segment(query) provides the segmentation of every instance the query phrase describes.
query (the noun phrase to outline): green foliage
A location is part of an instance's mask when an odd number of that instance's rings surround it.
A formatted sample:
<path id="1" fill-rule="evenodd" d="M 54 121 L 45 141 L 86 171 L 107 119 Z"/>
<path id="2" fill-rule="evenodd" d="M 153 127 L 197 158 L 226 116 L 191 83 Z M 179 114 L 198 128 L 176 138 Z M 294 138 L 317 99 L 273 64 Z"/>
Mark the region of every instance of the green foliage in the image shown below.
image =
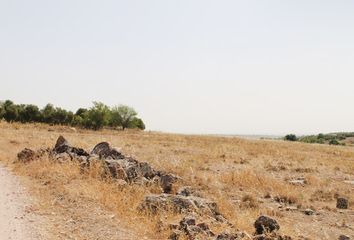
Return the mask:
<path id="1" fill-rule="evenodd" d="M 51 104 L 47 104 L 41 111 L 41 121 L 45 123 L 54 123 L 54 115 L 55 111 L 56 111 L 54 106 Z"/>
<path id="2" fill-rule="evenodd" d="M 143 119 L 137 118 L 135 117 L 131 122 L 129 126 L 131 128 L 137 128 L 143 130 L 145 129 L 145 125 L 143 121 L 141 120 Z"/>
<path id="3" fill-rule="evenodd" d="M 299 139 L 299 141 L 307 143 L 325 144 L 336 145 L 344 145 L 346 144 L 340 141 L 342 141 L 349 137 L 353 137 L 354 135 L 354 133 L 335 133 L 325 134 L 319 133 L 321 134 L 315 135 L 304 136 Z"/>
<path id="4" fill-rule="evenodd" d="M 18 109 L 16 105 L 11 101 L 7 99 L 3 105 L 4 112 L 3 114 L 3 118 L 8 122 L 13 122 L 17 120 L 18 118 Z"/>
<path id="5" fill-rule="evenodd" d="M 289 141 L 297 141 L 297 136 L 294 134 L 289 134 L 285 136 L 284 139 L 284 140 Z"/>
<path id="6" fill-rule="evenodd" d="M 110 111 L 109 107 L 104 104 L 100 102 L 93 102 L 94 106 L 87 112 L 83 115 L 85 116 L 84 121 L 84 126 L 87 128 L 91 128 L 95 130 L 101 129 L 103 126 L 107 126 L 109 122 L 110 115 Z"/>
<path id="7" fill-rule="evenodd" d="M 116 112 L 120 115 L 120 126 L 121 126 L 123 130 L 131 125 L 132 120 L 137 116 L 137 112 L 132 108 L 128 106 L 124 105 L 119 105 L 119 106 L 114 108 Z"/>
<path id="8" fill-rule="evenodd" d="M 145 129 L 145 124 L 141 119 L 136 117 L 137 115 L 136 111 L 132 108 L 125 105 L 121 105 L 111 108 L 100 102 L 93 102 L 93 107 L 89 108 L 91 109 L 79 108 L 74 115 L 74 113 L 58 107 L 55 107 L 51 104 L 47 104 L 41 111 L 37 106 L 30 104 L 29 105 L 21 104 L 16 105 L 11 100 L 7 100 L 4 102 L 0 102 L 0 120 L 4 119 L 9 122 L 20 122 L 24 123 L 31 122 L 41 122 L 51 124 L 69 125 L 88 128 L 96 130 L 100 129 L 106 126 L 109 126 L 115 128 L 122 128 L 123 130 L 127 128 L 134 128 Z"/>

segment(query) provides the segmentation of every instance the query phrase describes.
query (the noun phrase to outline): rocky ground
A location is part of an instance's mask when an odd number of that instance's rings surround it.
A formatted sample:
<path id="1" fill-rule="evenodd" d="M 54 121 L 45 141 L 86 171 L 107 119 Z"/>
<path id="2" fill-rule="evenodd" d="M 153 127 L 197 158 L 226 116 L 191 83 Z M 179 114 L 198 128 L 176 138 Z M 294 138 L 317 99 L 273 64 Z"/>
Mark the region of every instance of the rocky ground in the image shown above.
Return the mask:
<path id="1" fill-rule="evenodd" d="M 107 221 L 102 230 L 100 239 L 114 239 L 113 229 L 125 229 L 120 239 L 132 239 L 137 236 L 153 239 L 337 239 L 353 239 L 354 225 L 353 197 L 354 149 L 347 147 L 334 147 L 266 141 L 258 141 L 213 137 L 171 135 L 139 132 L 110 132 L 72 131 L 68 129 L 49 128 L 44 126 L 37 127 L 33 132 L 24 126 L 13 127 L 5 124 L 1 130 L 4 134 L 3 144 L 11 145 L 18 154 L 11 155 L 6 149 L 1 149 L 0 154 L 5 154 L 9 159 L 16 160 L 15 171 L 40 182 L 42 186 L 34 188 L 46 199 L 53 201 L 47 209 L 53 209 L 57 218 L 65 215 L 65 225 L 61 224 L 58 232 L 69 239 L 92 239 L 99 234 L 92 226 L 97 221 Z M 26 139 L 12 138 L 16 133 L 27 137 Z M 96 204 L 103 208 L 92 208 Z M 124 147 L 119 150 L 113 146 Z M 145 230 L 140 230 L 143 223 Z M 66 136 L 57 138 L 62 134 Z"/>

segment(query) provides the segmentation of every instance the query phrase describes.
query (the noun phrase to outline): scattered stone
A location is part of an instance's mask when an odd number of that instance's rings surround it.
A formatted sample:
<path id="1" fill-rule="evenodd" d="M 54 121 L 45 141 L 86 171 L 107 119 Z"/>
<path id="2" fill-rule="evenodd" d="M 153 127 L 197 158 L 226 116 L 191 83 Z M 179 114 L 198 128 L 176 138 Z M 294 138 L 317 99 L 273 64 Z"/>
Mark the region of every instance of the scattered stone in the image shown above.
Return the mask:
<path id="1" fill-rule="evenodd" d="M 339 209 L 348 209 L 349 203 L 348 199 L 342 197 L 338 197 L 340 198 L 337 198 L 337 202 L 336 207 Z"/>
<path id="2" fill-rule="evenodd" d="M 268 232 L 272 232 L 280 229 L 280 227 L 276 220 L 273 219 L 267 216 L 263 216 L 265 215 L 261 216 L 255 221 L 254 226 L 256 229 L 256 233 L 258 234 L 262 234 Z"/>

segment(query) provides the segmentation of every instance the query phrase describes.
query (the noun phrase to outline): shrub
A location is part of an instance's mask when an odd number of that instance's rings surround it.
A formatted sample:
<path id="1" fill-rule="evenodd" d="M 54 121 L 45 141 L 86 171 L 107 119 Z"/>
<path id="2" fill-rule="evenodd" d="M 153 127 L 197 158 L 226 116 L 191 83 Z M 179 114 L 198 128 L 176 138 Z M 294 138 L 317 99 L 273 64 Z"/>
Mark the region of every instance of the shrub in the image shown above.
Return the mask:
<path id="1" fill-rule="evenodd" d="M 294 134 L 289 134 L 287 135 L 283 138 L 287 141 L 297 141 L 297 136 Z"/>

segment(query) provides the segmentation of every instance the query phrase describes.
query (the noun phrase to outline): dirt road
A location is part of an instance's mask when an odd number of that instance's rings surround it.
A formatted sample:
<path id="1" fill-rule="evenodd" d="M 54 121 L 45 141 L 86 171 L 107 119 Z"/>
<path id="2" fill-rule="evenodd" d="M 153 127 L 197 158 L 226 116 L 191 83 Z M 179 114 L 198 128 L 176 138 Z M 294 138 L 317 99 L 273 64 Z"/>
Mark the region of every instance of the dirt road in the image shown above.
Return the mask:
<path id="1" fill-rule="evenodd" d="M 2 165 L 0 165 L 0 240 L 5 240 L 12 239 L 31 240 L 44 239 L 38 230 L 39 226 L 39 216 L 34 215 L 32 210 L 31 199 L 25 189 L 21 186 L 17 177 L 13 175 Z"/>

